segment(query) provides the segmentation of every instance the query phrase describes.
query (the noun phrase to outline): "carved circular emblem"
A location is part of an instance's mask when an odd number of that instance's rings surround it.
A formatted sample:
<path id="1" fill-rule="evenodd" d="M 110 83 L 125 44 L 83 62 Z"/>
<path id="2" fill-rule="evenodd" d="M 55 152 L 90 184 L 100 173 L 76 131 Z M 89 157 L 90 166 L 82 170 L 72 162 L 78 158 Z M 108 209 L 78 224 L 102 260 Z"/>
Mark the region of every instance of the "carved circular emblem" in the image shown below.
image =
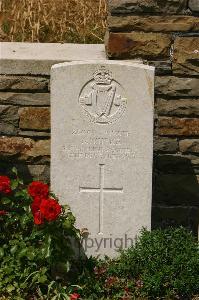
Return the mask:
<path id="1" fill-rule="evenodd" d="M 103 124 L 110 124 L 116 122 L 123 114 L 126 109 L 127 104 L 127 100 L 124 94 L 125 94 L 124 89 L 117 81 L 112 78 L 112 73 L 103 66 L 102 66 L 93 74 L 93 78 L 85 84 L 80 93 L 79 98 L 79 102 L 84 111 L 85 114 L 89 120 L 94 123 Z"/>

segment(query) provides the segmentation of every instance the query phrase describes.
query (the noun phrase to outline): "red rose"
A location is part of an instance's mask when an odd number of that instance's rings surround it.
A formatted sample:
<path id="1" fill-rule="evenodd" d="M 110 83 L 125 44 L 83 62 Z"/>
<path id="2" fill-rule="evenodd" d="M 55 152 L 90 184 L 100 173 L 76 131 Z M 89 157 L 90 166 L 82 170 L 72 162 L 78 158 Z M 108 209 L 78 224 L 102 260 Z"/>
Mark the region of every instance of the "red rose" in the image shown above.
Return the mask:
<path id="1" fill-rule="evenodd" d="M 11 183 L 10 179 L 6 176 L 0 176 L 0 193 L 8 194 L 11 193 Z"/>
<path id="2" fill-rule="evenodd" d="M 40 211 L 38 211 L 33 214 L 34 218 L 34 222 L 36 225 L 40 225 L 44 223 L 44 219 Z"/>
<path id="3" fill-rule="evenodd" d="M 48 185 L 38 181 L 35 181 L 31 183 L 28 188 L 28 192 L 30 196 L 34 198 L 36 197 L 40 197 L 44 198 L 48 196 L 49 192 L 49 188 Z"/>
<path id="4" fill-rule="evenodd" d="M 4 210 L 0 210 L 0 216 L 6 215 L 8 213 Z"/>
<path id="5" fill-rule="evenodd" d="M 33 214 L 33 216 L 36 212 L 40 211 L 40 206 L 42 199 L 39 197 L 35 197 L 34 200 L 31 205 L 31 210 Z"/>
<path id="6" fill-rule="evenodd" d="M 36 225 L 40 225 L 44 223 L 44 218 L 40 211 L 41 198 L 40 197 L 36 197 L 31 205 L 31 210 L 34 218 L 34 222 Z"/>
<path id="7" fill-rule="evenodd" d="M 48 221 L 52 221 L 56 220 L 59 215 L 60 215 L 61 211 L 61 207 L 56 200 L 52 199 L 48 198 L 50 199 L 42 199 L 40 207 L 40 210 L 44 218 Z"/>
<path id="8" fill-rule="evenodd" d="M 43 224 L 45 219 L 48 221 L 55 221 L 61 212 L 61 207 L 56 200 L 49 198 L 42 198 L 38 196 L 33 198 L 35 199 L 34 200 L 31 205 L 31 210 L 34 218 L 34 222 L 36 225 L 40 225 Z"/>
<path id="9" fill-rule="evenodd" d="M 80 298 L 80 295 L 78 293 L 74 293 L 70 295 L 70 300 L 75 300 Z"/>

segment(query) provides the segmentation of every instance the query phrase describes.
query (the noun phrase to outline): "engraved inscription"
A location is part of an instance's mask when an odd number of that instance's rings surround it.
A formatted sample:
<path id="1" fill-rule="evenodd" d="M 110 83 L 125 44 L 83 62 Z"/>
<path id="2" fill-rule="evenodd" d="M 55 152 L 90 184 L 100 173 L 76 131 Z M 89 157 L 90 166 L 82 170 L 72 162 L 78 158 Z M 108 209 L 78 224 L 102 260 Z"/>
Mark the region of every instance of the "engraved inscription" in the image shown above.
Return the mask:
<path id="1" fill-rule="evenodd" d="M 104 193 L 123 193 L 123 187 L 119 188 L 105 188 L 105 179 L 104 172 L 105 166 L 104 164 L 100 164 L 99 167 L 100 167 L 99 174 L 99 187 L 96 188 L 92 187 L 80 187 L 79 189 L 80 193 L 91 193 L 89 192 L 99 193 L 99 230 L 98 234 L 103 234 L 103 218 L 104 200 Z"/>
<path id="2" fill-rule="evenodd" d="M 75 129 L 71 131 L 74 138 L 72 144 L 65 145 L 62 149 L 64 156 L 68 159 L 79 159 L 83 158 L 88 159 L 111 159 L 115 160 L 119 159 L 126 160 L 133 159 L 136 154 L 131 143 L 129 143 L 129 139 L 130 133 L 129 131 L 106 130 L 99 134 L 93 130 Z"/>
<path id="3" fill-rule="evenodd" d="M 112 73 L 103 66 L 101 66 L 93 75 L 93 79 L 86 83 L 80 93 L 79 98 L 79 102 L 83 110 L 89 121 L 99 124 L 109 124 L 113 123 L 119 119 L 123 114 L 126 109 L 127 104 L 127 100 L 124 96 L 124 90 L 122 86 L 118 82 L 112 78 Z"/>

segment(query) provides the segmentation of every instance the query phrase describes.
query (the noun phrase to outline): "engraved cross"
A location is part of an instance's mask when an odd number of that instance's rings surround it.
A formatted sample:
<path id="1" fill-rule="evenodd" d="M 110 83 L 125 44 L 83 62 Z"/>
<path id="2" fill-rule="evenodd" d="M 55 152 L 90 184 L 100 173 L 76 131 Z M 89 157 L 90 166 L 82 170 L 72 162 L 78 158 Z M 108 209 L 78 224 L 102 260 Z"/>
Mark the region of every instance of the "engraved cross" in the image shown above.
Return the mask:
<path id="1" fill-rule="evenodd" d="M 94 192 L 95 193 L 99 193 L 99 234 L 103 234 L 103 217 L 104 199 L 104 193 L 123 193 L 123 188 L 106 188 L 104 187 L 105 183 L 105 177 L 104 172 L 105 166 L 104 164 L 100 164 L 99 167 L 100 167 L 99 174 L 99 187 L 95 188 L 91 187 L 80 187 L 80 193 L 90 193 Z"/>

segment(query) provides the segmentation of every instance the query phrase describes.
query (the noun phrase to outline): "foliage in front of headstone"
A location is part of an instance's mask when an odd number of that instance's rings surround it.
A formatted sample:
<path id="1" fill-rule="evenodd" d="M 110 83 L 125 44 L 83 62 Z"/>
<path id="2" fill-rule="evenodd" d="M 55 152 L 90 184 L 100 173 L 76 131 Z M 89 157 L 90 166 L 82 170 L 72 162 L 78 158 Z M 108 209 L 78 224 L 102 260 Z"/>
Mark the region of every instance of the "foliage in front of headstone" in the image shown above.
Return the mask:
<path id="1" fill-rule="evenodd" d="M 102 260 L 95 258 L 74 261 L 73 247 L 79 246 L 78 242 L 79 232 L 74 226 L 75 219 L 67 206 L 61 206 L 55 196 L 50 193 L 48 185 L 37 181 L 32 182 L 27 188 L 18 177 L 14 169 L 14 179 L 10 180 L 7 176 L 0 176 L 0 299 L 13 300 L 49 300 L 102 299 L 116 299 L 120 300 L 141 299 L 190 299 L 195 295 L 199 295 L 199 250 L 198 243 L 189 231 L 182 228 L 175 229 L 157 230 L 150 232 L 143 230 L 140 236 L 131 248 L 121 251 L 116 259 L 106 258 Z M 75 244 L 71 245 L 74 240 Z"/>
<path id="2" fill-rule="evenodd" d="M 85 273 L 81 279 L 84 289 L 85 299 L 100 299 L 123 299 L 127 300 L 134 299 L 191 299 L 192 296 L 199 294 L 199 250 L 198 243 L 190 232 L 183 228 L 176 229 L 156 230 L 150 232 L 143 230 L 135 245 L 127 250 L 122 251 L 118 259 L 114 260 L 107 259 L 103 261 L 94 261 L 90 262 L 90 271 Z"/>
<path id="3" fill-rule="evenodd" d="M 77 239 L 78 233 L 74 226 L 74 218 L 68 207 L 59 205 L 58 201 L 49 191 L 48 185 L 37 181 L 31 183 L 28 188 L 24 186 L 23 182 L 18 178 L 16 170 L 14 170 L 14 179 L 10 180 L 7 176 L 0 176 L 0 297 L 6 297 L 6 299 L 28 299 L 37 295 L 45 295 L 54 296 L 54 299 L 66 299 L 64 287 L 60 288 L 60 284 L 63 280 L 67 281 L 67 277 L 71 270 L 71 266 L 73 259 L 72 241 Z"/>

